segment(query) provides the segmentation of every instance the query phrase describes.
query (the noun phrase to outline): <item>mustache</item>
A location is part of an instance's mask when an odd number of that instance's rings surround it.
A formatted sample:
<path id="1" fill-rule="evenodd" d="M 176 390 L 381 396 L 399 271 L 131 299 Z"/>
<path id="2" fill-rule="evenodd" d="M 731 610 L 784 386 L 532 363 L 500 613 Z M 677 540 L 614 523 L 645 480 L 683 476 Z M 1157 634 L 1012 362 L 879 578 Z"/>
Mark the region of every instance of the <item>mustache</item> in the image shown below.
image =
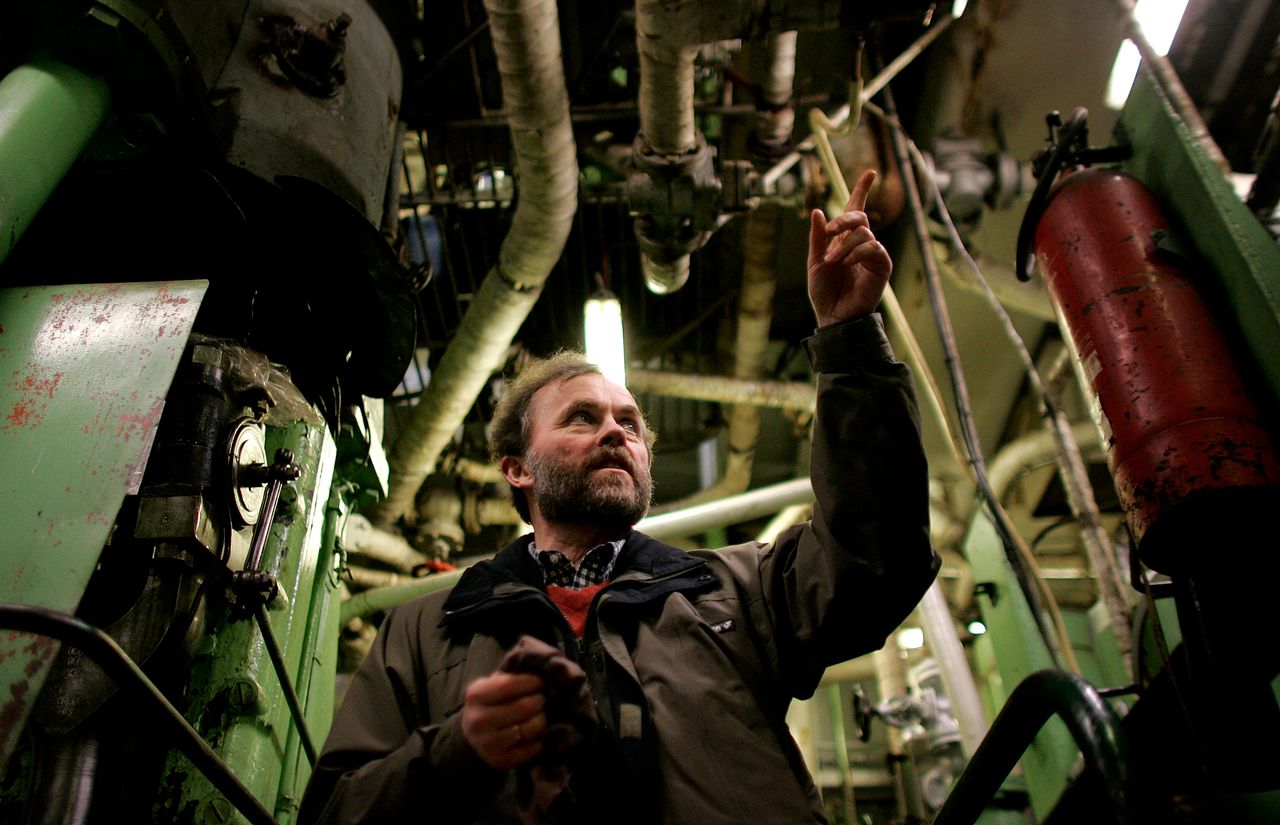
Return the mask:
<path id="1" fill-rule="evenodd" d="M 635 478 L 637 474 L 637 467 L 628 451 L 624 448 L 601 447 L 592 457 L 587 468 L 591 470 L 613 467 L 623 469 Z"/>

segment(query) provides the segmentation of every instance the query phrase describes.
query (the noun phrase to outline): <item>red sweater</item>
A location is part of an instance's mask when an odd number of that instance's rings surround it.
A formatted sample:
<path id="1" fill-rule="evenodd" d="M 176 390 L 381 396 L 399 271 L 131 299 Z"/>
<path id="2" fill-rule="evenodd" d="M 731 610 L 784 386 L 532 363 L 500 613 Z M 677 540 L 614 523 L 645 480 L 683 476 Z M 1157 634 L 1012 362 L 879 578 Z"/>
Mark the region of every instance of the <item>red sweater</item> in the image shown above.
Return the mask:
<path id="1" fill-rule="evenodd" d="M 555 585 L 548 585 L 546 589 L 548 595 L 567 620 L 576 637 L 580 638 L 584 635 L 588 608 L 594 596 L 607 582 L 600 583 L 577 589 L 573 589 Z"/>

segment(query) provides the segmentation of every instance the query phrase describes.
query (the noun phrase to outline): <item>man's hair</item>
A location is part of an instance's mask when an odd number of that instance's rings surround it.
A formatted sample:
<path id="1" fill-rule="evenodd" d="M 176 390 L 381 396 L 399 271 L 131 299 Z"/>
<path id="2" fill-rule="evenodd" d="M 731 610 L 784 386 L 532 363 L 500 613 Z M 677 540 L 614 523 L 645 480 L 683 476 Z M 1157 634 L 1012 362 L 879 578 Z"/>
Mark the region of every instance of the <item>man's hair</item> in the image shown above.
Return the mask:
<path id="1" fill-rule="evenodd" d="M 503 393 L 491 417 L 488 436 L 488 445 L 492 459 L 496 462 L 507 456 L 525 458 L 532 424 L 532 398 L 539 390 L 551 383 L 561 383 L 582 375 L 601 375 L 598 366 L 587 360 L 582 352 L 575 350 L 561 350 L 546 358 L 531 359 L 516 376 L 505 381 Z M 512 488 L 513 501 L 522 518 L 529 522 L 531 515 L 523 491 Z M 645 422 L 646 443 L 650 453 L 650 463 L 656 435 Z"/>

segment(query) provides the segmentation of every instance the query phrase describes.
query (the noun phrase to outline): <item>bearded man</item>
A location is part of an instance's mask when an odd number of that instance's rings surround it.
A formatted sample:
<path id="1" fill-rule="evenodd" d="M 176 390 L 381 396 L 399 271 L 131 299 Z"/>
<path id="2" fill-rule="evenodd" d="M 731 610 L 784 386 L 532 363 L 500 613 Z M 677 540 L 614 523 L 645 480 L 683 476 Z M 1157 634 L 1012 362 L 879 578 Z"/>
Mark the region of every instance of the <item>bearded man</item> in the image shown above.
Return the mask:
<path id="1" fill-rule="evenodd" d="M 577 355 L 565 353 L 526 368 L 508 387 L 491 422 L 490 447 L 532 532 L 466 572 L 454 589 L 406 603 L 387 614 L 372 650 L 352 681 L 299 811 L 300 823 L 788 823 L 825 822 L 821 799 L 784 724 L 789 700 L 811 696 L 827 666 L 877 649 L 915 605 L 937 573 L 928 537 L 927 473 L 909 372 L 894 359 L 875 310 L 893 265 L 869 227 L 863 205 L 875 173 L 865 173 L 855 187 L 846 212 L 830 221 L 814 210 L 809 241 L 808 288 L 819 328 L 806 344 L 819 381 L 810 470 L 816 499 L 812 521 L 786 530 L 771 544 L 752 542 L 718 550 L 680 551 L 632 529 L 650 505 L 653 436 L 631 394 Z"/>

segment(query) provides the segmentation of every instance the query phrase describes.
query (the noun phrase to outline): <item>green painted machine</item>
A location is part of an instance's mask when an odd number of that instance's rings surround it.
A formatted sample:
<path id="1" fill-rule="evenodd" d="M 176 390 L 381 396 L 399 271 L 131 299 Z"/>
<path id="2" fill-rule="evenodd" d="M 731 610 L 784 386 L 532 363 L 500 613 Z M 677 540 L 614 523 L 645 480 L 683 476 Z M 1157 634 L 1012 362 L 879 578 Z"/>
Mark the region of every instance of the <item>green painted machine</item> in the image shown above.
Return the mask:
<path id="1" fill-rule="evenodd" d="M 347 513 L 387 493 L 376 408 L 404 374 L 417 332 L 400 265 L 379 233 L 395 135 L 401 70 L 390 35 L 373 9 L 362 3 L 320 20 L 304 2 L 265 9 L 246 2 L 182 4 L 128 1 L 36 4 L 11 16 L 0 39 L 0 265 L 0 344 L 4 537 L 0 541 L 0 760 L 5 766 L 0 821 L 291 822 L 333 712 L 339 636 L 340 540 Z M 115 204 L 71 243 L 50 243 L 68 201 L 101 202 Z M 173 203 L 155 202 L 157 184 L 173 194 Z M 177 237 L 183 251 L 155 243 Z"/>

